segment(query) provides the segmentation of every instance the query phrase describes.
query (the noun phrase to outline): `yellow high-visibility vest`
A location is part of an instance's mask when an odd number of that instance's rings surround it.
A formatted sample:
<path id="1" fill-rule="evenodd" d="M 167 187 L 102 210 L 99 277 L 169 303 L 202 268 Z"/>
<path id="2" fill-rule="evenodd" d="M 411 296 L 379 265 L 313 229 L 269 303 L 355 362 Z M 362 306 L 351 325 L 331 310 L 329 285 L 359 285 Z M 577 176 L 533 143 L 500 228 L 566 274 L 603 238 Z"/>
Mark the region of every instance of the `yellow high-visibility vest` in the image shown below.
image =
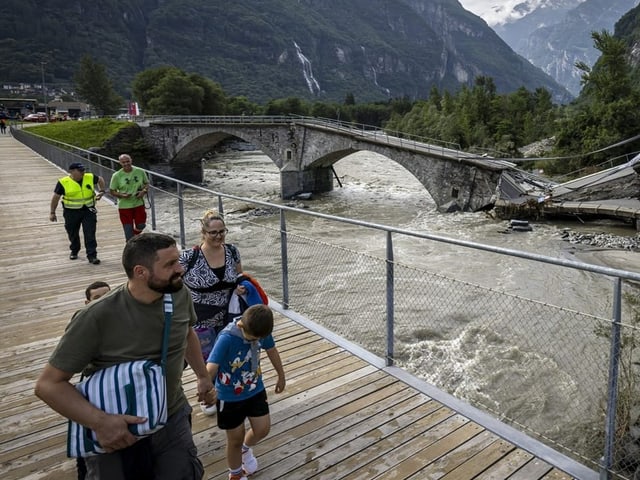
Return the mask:
<path id="1" fill-rule="evenodd" d="M 79 209 L 85 206 L 90 207 L 95 205 L 94 176 L 90 173 L 84 173 L 81 186 L 80 184 L 69 176 L 64 177 L 59 180 L 65 191 L 62 201 L 65 208 L 75 209 Z"/>

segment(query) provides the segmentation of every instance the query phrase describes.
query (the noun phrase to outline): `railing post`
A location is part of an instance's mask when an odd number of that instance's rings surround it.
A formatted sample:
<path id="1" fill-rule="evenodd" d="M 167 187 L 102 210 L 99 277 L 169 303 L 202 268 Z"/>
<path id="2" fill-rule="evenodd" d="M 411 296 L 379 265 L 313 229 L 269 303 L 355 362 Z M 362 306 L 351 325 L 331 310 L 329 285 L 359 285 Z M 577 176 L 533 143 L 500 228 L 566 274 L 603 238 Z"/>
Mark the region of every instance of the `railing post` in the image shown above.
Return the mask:
<path id="1" fill-rule="evenodd" d="M 149 175 L 149 189 L 147 193 L 150 205 L 151 215 L 151 228 L 155 231 L 157 226 L 157 222 L 155 204 L 154 198 L 155 192 L 153 186 L 153 175 Z"/>
<path id="2" fill-rule="evenodd" d="M 218 195 L 218 212 L 222 217 L 224 214 L 223 199 L 221 195 Z"/>
<path id="3" fill-rule="evenodd" d="M 618 395 L 618 376 L 621 348 L 621 311 L 622 279 L 618 276 L 614 281 L 613 306 L 611 332 L 610 355 L 608 386 L 607 408 L 605 424 L 605 447 L 600 472 L 600 480 L 607 480 L 611 478 L 610 472 L 613 465 L 615 442 L 617 401 Z"/>
<path id="4" fill-rule="evenodd" d="M 287 234 L 285 214 L 285 210 L 281 209 L 280 212 L 280 229 L 281 251 L 282 282 L 283 294 L 283 298 L 282 305 L 284 309 L 289 309 L 289 298 L 288 275 L 288 261 L 287 238 Z"/>
<path id="5" fill-rule="evenodd" d="M 393 366 L 394 352 L 394 259 L 393 250 L 392 233 L 387 230 L 386 237 L 386 310 L 387 337 L 386 356 L 386 366 Z"/>
<path id="6" fill-rule="evenodd" d="M 186 248 L 185 221 L 184 223 L 184 202 L 183 195 L 184 187 L 182 183 L 178 181 L 177 185 L 178 207 L 179 220 L 180 232 L 180 241 L 182 249 Z"/>

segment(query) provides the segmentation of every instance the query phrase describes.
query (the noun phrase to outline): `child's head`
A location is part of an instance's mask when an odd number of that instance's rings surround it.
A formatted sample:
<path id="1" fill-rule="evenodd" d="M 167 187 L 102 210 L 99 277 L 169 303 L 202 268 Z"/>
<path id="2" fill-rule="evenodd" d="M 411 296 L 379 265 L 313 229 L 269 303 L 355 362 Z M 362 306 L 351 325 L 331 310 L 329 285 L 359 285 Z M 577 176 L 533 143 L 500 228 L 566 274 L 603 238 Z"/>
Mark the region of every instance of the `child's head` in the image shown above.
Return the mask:
<path id="1" fill-rule="evenodd" d="M 261 304 L 257 304 L 246 309 L 238 323 L 238 327 L 242 330 L 243 334 L 247 340 L 255 340 L 264 338 L 272 333 L 274 321 L 272 311 L 267 305 Z"/>
<path id="2" fill-rule="evenodd" d="M 91 284 L 86 288 L 85 293 L 86 298 L 85 305 L 101 297 L 105 294 L 110 291 L 110 286 L 106 282 L 100 281 L 96 281 Z"/>

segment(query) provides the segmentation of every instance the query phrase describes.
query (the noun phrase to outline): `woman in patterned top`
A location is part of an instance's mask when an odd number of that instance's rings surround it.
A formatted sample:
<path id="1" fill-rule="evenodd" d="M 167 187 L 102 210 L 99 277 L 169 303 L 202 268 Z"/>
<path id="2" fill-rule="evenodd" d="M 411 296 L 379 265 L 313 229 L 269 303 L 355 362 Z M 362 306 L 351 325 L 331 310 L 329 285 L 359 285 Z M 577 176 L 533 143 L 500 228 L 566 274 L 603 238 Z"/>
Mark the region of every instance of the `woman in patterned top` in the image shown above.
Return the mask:
<path id="1" fill-rule="evenodd" d="M 242 269 L 239 251 L 234 245 L 224 243 L 227 230 L 223 217 L 213 210 L 207 210 L 201 219 L 202 229 L 202 243 L 181 253 L 180 262 L 185 270 L 183 282 L 190 290 L 198 319 L 195 329 L 200 339 L 203 356 L 206 361 L 213 346 L 216 336 L 227 324 L 227 313 L 229 301 L 235 288 L 237 295 L 244 295 L 245 287 L 237 285 L 236 280 Z"/>

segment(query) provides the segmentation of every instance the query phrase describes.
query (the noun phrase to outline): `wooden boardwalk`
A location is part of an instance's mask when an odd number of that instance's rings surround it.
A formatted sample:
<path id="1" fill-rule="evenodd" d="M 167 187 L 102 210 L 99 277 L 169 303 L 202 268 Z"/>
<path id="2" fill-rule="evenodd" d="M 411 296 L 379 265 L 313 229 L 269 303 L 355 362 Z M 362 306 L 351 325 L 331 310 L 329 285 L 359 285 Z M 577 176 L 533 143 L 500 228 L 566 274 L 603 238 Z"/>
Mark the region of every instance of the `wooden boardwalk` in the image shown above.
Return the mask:
<path id="1" fill-rule="evenodd" d="M 287 375 L 287 389 L 280 395 L 273 394 L 274 378 L 269 361 L 264 362 L 273 425 L 270 435 L 255 448 L 261 467 L 252 480 L 361 479 L 550 479 L 597 478 L 596 473 L 584 468 L 571 476 L 506 440 L 379 367 L 371 364 L 279 313 L 274 333 Z M 3 366 L 0 375 L 0 479 L 75 479 L 75 462 L 65 457 L 66 421 L 33 395 L 34 383 L 74 311 L 84 305 L 84 288 L 94 280 L 105 280 L 113 286 L 125 281 L 120 261 L 124 239 L 115 208 L 104 201 L 99 204 L 98 250 L 102 265 L 89 265 L 81 251 L 79 261 L 68 261 L 68 244 L 62 223 L 53 224 L 48 221 L 49 203 L 55 183 L 63 172 L 6 134 L 0 137 L 0 213 L 2 248 L 0 252 L 0 358 Z M 193 429 L 199 454 L 206 468 L 205 479 L 227 479 L 224 455 L 224 438 L 212 418 L 203 416 L 196 404 L 194 375 L 187 369 L 184 379 L 186 394 L 194 406 Z"/>

